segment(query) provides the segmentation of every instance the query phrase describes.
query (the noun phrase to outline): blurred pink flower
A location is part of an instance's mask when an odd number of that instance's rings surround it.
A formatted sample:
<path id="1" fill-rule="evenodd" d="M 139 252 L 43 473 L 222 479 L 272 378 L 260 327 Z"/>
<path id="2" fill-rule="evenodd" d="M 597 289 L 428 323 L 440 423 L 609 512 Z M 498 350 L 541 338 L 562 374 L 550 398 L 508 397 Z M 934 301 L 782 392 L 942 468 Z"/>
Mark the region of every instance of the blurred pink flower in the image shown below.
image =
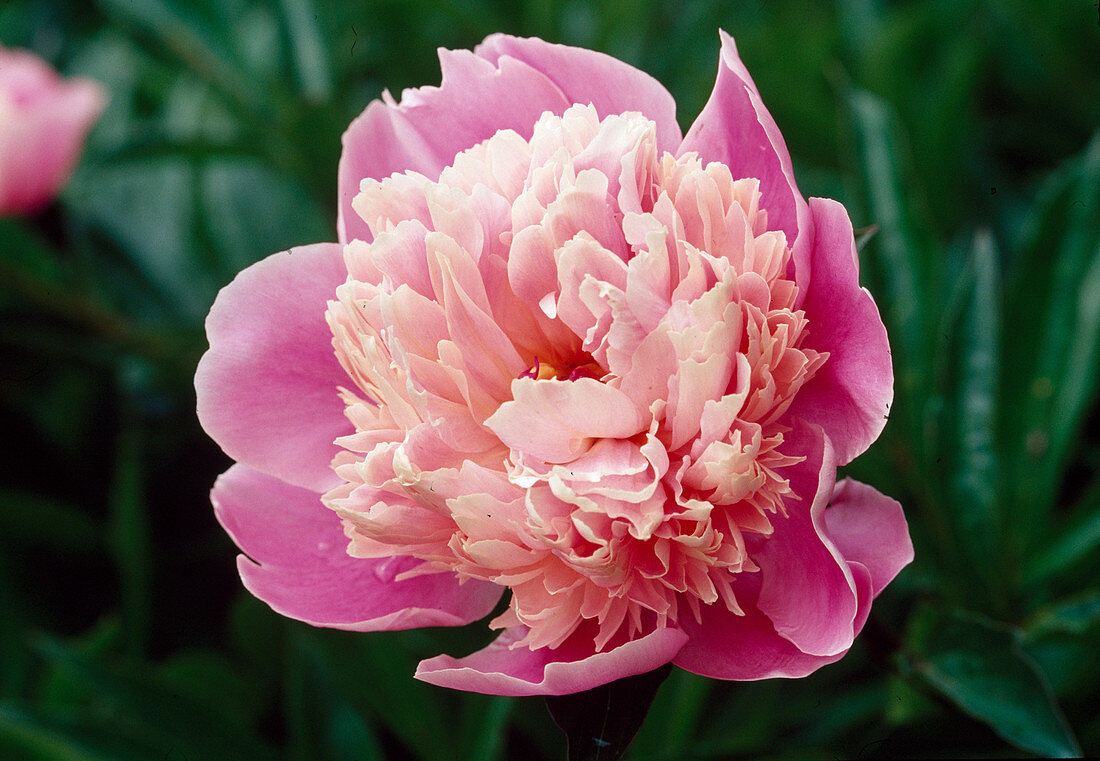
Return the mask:
<path id="1" fill-rule="evenodd" d="M 700 674 L 728 679 L 802 676 L 843 656 L 864 624 L 872 599 L 913 556 L 899 503 L 860 483 L 835 481 L 836 467 L 863 452 L 882 430 L 892 397 L 892 372 L 885 330 L 872 297 L 860 287 L 852 226 L 840 203 L 800 196 L 782 138 L 728 36 L 723 34 L 718 82 L 704 111 L 682 139 L 670 95 L 651 77 L 603 54 L 532 40 L 493 35 L 474 51 L 440 51 L 444 84 L 371 103 L 345 134 L 339 184 L 339 243 L 307 246 L 274 255 L 242 272 L 219 296 L 206 322 L 210 346 L 197 372 L 198 414 L 206 430 L 236 462 L 211 493 L 218 518 L 244 552 L 238 565 L 246 587 L 281 613 L 320 626 L 364 630 L 464 624 L 488 615 L 508 589 L 508 607 L 489 623 L 503 633 L 485 649 L 460 659 L 442 655 L 422 662 L 416 676 L 441 686 L 508 695 L 571 693 L 671 663 Z"/>
<path id="2" fill-rule="evenodd" d="M 106 105 L 106 91 L 96 82 L 81 78 L 63 80 L 46 63 L 30 52 L 0 48 L 0 216 L 34 212 L 53 199 L 67 180 L 77 162 L 86 136 Z"/>

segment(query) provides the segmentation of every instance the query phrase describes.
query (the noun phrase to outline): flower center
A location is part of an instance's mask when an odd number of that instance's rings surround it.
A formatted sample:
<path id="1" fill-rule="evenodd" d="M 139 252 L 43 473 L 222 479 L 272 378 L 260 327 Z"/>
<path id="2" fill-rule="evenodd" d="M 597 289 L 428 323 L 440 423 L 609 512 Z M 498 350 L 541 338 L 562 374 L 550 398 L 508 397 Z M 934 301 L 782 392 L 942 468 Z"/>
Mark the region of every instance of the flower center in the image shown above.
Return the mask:
<path id="1" fill-rule="evenodd" d="M 536 356 L 534 364 L 518 377 L 531 378 L 537 380 L 546 380 L 550 379 L 574 381 L 580 378 L 590 378 L 599 379 L 603 374 L 603 369 L 590 360 L 576 363 L 567 363 L 557 366 L 540 361 Z"/>

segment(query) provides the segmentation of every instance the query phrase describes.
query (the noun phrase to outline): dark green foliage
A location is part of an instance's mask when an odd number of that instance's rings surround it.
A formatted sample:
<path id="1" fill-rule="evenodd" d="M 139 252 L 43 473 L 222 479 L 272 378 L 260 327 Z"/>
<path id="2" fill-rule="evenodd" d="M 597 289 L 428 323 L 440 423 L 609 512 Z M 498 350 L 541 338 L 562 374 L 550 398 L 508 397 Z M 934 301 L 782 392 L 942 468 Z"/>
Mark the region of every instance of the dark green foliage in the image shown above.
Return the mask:
<path id="1" fill-rule="evenodd" d="M 8 0 L 0 5 L 0 44 L 33 48 L 64 71 L 98 78 L 112 99 L 59 203 L 32 219 L 0 220 L 0 419 L 7 445 L 0 467 L 0 757 L 49 760 L 216 759 L 493 761 L 564 758 L 562 739 L 540 701 L 444 691 L 411 679 L 417 661 L 443 651 L 463 655 L 488 641 L 485 628 L 370 634 L 323 631 L 282 619 L 242 591 L 232 546 L 213 519 L 206 492 L 228 461 L 197 427 L 191 377 L 204 345 L 202 319 L 218 289 L 245 266 L 285 247 L 334 238 L 336 170 L 342 130 L 380 91 L 438 83 L 437 47 L 469 47 L 498 30 L 605 50 L 653 74 L 673 91 L 685 129 L 710 95 L 721 27 L 732 33 L 790 147 L 802 191 L 843 200 L 857 228 L 878 227 L 861 252 L 863 280 L 875 295 L 890 331 L 897 382 L 890 423 L 879 442 L 846 470 L 904 503 L 918 558 L 877 601 L 869 625 L 847 658 L 802 680 L 728 684 L 672 669 L 626 758 L 653 761 L 747 758 L 1100 755 L 1100 587 L 1100 124 L 1100 24 L 1095 3 L 978 0 L 790 2 L 512 0 L 349 0 Z"/>

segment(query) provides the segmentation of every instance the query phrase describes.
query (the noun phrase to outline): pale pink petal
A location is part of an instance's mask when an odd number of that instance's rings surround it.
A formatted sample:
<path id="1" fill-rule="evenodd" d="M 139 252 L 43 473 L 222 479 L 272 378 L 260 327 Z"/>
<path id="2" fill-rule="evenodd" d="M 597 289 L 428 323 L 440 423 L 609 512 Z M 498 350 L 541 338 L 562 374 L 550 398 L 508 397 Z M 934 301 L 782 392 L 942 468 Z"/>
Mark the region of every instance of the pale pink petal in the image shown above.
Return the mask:
<path id="1" fill-rule="evenodd" d="M 901 505 L 896 501 L 882 494 L 872 487 L 846 478 L 839 483 L 833 493 L 831 505 L 825 512 L 825 523 L 831 539 L 846 559 L 864 565 L 869 572 L 875 597 L 914 558 L 914 551 Z"/>
<path id="2" fill-rule="evenodd" d="M 593 104 L 601 118 L 630 111 L 640 112 L 657 124 L 657 146 L 660 151 L 674 152 L 681 141 L 681 134 L 675 115 L 675 101 L 663 86 L 651 76 L 621 61 L 602 53 L 548 42 L 535 38 L 522 39 L 501 34 L 493 34 L 474 50 L 479 56 L 498 63 L 504 56 L 520 60 L 552 80 L 564 94 L 569 103 Z"/>
<path id="3" fill-rule="evenodd" d="M 750 74 L 739 56 L 733 39 L 723 31 L 720 35 L 722 45 L 717 79 L 710 99 L 687 133 L 676 155 L 697 152 L 704 164 L 717 160 L 730 168 L 733 178 L 755 178 L 759 180 L 769 230 L 782 230 L 792 250 L 797 282 L 801 283 L 810 275 L 809 248 L 812 222 L 808 208 L 795 183 L 791 160 L 781 133 L 762 101 Z"/>
<path id="4" fill-rule="evenodd" d="M 591 378 L 580 378 L 574 381 L 544 380 L 517 378 L 511 385 L 513 400 L 503 404 L 485 423 L 509 447 L 550 463 L 566 463 L 583 454 L 596 438 L 628 438 L 646 429 L 646 422 L 629 398 L 621 391 Z"/>
<path id="5" fill-rule="evenodd" d="M 594 653 L 591 637 L 573 636 L 557 649 L 545 648 L 534 650 L 524 647 L 511 649 L 510 645 L 526 635 L 526 630 L 507 630 L 484 649 L 460 659 L 442 655 L 420 662 L 415 678 L 440 686 L 489 694 L 508 695 L 560 695 L 584 691 L 625 677 L 648 672 L 670 661 L 685 643 L 688 637 L 679 630 L 666 628 L 657 630 L 604 652 Z"/>
<path id="6" fill-rule="evenodd" d="M 787 435 L 782 450 L 784 454 L 805 457 L 804 461 L 783 470 L 799 500 L 786 499 L 787 515 L 770 518 L 774 531 L 753 555 L 753 560 L 760 566 L 761 584 L 758 607 L 772 622 L 777 632 L 804 653 L 828 657 L 847 650 L 855 637 L 854 625 L 858 604 L 854 582 L 845 560 L 828 537 L 823 514 L 833 491 L 836 465 L 829 443 L 820 428 L 800 425 Z"/>
<path id="7" fill-rule="evenodd" d="M 336 387 L 351 383 L 332 350 L 332 334 L 325 317 L 326 304 L 346 277 L 339 244 L 315 244 L 277 253 L 243 271 L 219 293 L 205 323 L 210 347 L 199 362 L 195 379 L 198 417 L 204 429 L 233 460 L 292 484 L 322 492 L 341 482 L 329 466 L 338 449 L 333 443 L 336 438 L 353 432 Z"/>
<path id="8" fill-rule="evenodd" d="M 407 556 L 382 559 L 351 558 L 346 552 L 347 542 L 339 516 L 321 504 L 319 495 L 236 464 L 218 479 L 211 495 L 218 519 L 244 553 L 237 563 L 246 588 L 281 614 L 319 626 L 356 630 L 389 630 L 428 626 L 465 625 L 490 613 L 501 593 L 501 588 L 484 582 L 459 583 L 457 577 L 446 572 L 421 575 L 398 581 L 395 576 L 421 563 Z"/>
<path id="9" fill-rule="evenodd" d="M 489 314 L 479 308 L 455 279 L 453 270 L 441 264 L 446 321 L 451 337 L 463 358 L 463 366 L 468 379 L 497 400 L 507 399 L 512 380 L 524 372 L 527 368 L 504 331 Z"/>
<path id="10" fill-rule="evenodd" d="M 579 337 L 586 340 L 585 345 L 598 343 L 598 339 L 591 341 L 585 339 L 588 333 L 596 324 L 600 316 L 610 311 L 605 294 L 614 290 L 620 292 L 625 287 L 627 267 L 622 258 L 611 252 L 587 235 L 577 235 L 557 251 L 557 267 L 558 289 L 557 316 Z M 592 303 L 586 301 L 580 285 L 587 279 L 591 279 L 594 290 L 604 296 L 595 303 L 595 312 Z"/>
<path id="11" fill-rule="evenodd" d="M 511 129 L 529 139 L 535 123 L 544 110 L 561 114 L 570 103 L 557 86 L 541 73 L 511 57 L 491 62 L 468 51 L 439 50 L 443 84 L 403 92 L 401 103 L 374 101 L 349 127 L 343 138 L 343 151 L 339 165 L 338 234 L 342 242 L 356 238 L 370 240 L 368 227 L 351 208 L 351 200 L 358 194 L 363 178 L 382 179 L 394 173 L 414 170 L 433 180 L 453 161 L 455 155 L 493 136 L 498 130 Z"/>
<path id="12" fill-rule="evenodd" d="M 858 286 L 858 262 L 851 223 L 843 206 L 836 201 L 816 198 L 809 203 L 814 217 L 813 273 L 803 306 L 811 323 L 805 346 L 829 353 L 829 358 L 809 383 L 800 390 L 787 414 L 823 426 L 836 452 L 838 464 L 844 465 L 861 453 L 876 439 L 886 423 L 893 397 L 893 373 L 887 335 L 874 300 L 868 291 Z"/>

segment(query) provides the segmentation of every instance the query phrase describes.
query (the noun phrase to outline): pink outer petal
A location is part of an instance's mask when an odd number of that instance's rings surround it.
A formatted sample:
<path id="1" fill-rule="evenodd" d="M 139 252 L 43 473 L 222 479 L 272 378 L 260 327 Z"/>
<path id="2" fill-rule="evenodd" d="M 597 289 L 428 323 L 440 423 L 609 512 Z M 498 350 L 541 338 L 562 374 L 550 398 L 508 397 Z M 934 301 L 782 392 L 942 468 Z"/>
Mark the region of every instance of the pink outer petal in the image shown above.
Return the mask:
<path id="1" fill-rule="evenodd" d="M 236 464 L 218 479 L 211 494 L 217 518 L 236 543 L 250 557 L 240 556 L 238 565 L 245 587 L 280 614 L 318 626 L 355 630 L 391 630 L 427 626 L 463 625 L 488 615 L 501 595 L 501 588 L 486 582 L 469 582 L 460 585 L 454 574 L 429 574 L 395 582 L 395 576 L 419 563 L 406 557 L 378 559 L 351 558 L 346 552 L 347 541 L 338 515 L 322 505 L 318 494 L 291 485 Z"/>
<path id="2" fill-rule="evenodd" d="M 873 592 L 875 596 L 914 558 L 914 551 L 901 505 L 896 501 L 882 494 L 872 487 L 846 478 L 839 483 L 834 491 L 831 505 L 825 513 L 825 522 L 831 538 L 846 559 L 863 565 L 870 573 Z"/>
<path id="3" fill-rule="evenodd" d="M 811 381 L 800 390 L 787 414 L 823 427 L 835 450 L 839 465 L 844 465 L 861 453 L 878 437 L 886 422 L 893 397 L 893 373 L 887 335 L 876 305 L 869 292 L 859 287 L 857 258 L 852 226 L 844 207 L 836 201 L 816 198 L 809 201 L 814 221 L 814 237 L 812 249 L 812 277 L 803 305 L 810 323 L 806 346 L 831 355 Z"/>
<path id="4" fill-rule="evenodd" d="M 600 118 L 629 111 L 638 111 L 657 124 L 657 143 L 659 151 L 675 152 L 682 139 L 675 113 L 675 101 L 663 86 L 651 76 L 619 60 L 599 52 L 546 42 L 537 38 L 520 38 L 494 33 L 474 50 L 477 55 L 495 62 L 506 56 L 520 60 L 543 74 L 556 84 L 569 102 L 594 105 Z"/>
<path id="5" fill-rule="evenodd" d="M 594 653 L 590 638 L 575 636 L 556 649 L 544 648 L 535 651 L 524 647 L 510 649 L 510 645 L 526 633 L 521 630 L 507 630 L 485 648 L 461 659 L 442 655 L 420 662 L 415 677 L 439 686 L 489 694 L 508 695 L 559 695 L 579 692 L 626 677 L 650 671 L 670 661 L 688 639 L 684 632 L 674 629 L 658 629 L 649 634 L 604 652 Z"/>
<path id="6" fill-rule="evenodd" d="M 801 497 L 800 501 L 786 500 L 787 517 L 773 517 L 774 533 L 762 542 L 753 559 L 760 567 L 761 586 L 757 606 L 772 622 L 776 631 L 804 653 L 820 656 L 829 656 L 848 650 L 854 637 L 853 622 L 859 608 L 853 580 L 845 559 L 828 537 L 823 514 L 833 491 L 836 466 L 829 442 L 820 428 L 800 425 L 789 434 L 783 446 L 784 454 L 806 457 L 803 462 L 784 470 L 793 492 Z"/>
<path id="7" fill-rule="evenodd" d="M 383 179 L 393 173 L 413 170 L 435 181 L 443 168 L 451 164 L 456 155 L 501 131 L 510 128 L 529 140 L 535 123 L 545 110 L 560 114 L 571 104 L 546 76 L 513 58 L 490 62 L 468 51 L 439 50 L 442 73 L 442 86 L 405 91 L 399 105 L 387 97 L 386 101 L 373 101 L 343 135 L 343 151 L 339 165 L 338 234 L 342 243 L 355 238 L 372 240 L 366 224 L 350 206 L 364 178 Z"/>
<path id="8" fill-rule="evenodd" d="M 771 621 L 753 603 L 751 591 L 746 594 L 746 588 L 752 585 L 739 583 L 734 586 L 745 615 L 735 615 L 719 604 L 703 607 L 701 624 L 689 619 L 683 626 L 691 638 L 672 663 L 699 675 L 715 678 L 744 681 L 781 677 L 800 678 L 843 657 L 847 650 L 824 656 L 807 654 L 776 632 Z M 865 568 L 853 562 L 849 567 L 860 603 L 853 622 L 856 634 L 861 630 L 869 612 L 872 597 L 870 576 Z"/>
<path id="9" fill-rule="evenodd" d="M 295 485 L 323 492 L 341 482 L 329 466 L 338 449 L 333 443 L 336 438 L 353 432 L 336 387 L 351 384 L 333 352 L 331 332 L 325 318 L 326 304 L 347 276 L 339 244 L 315 244 L 277 253 L 243 271 L 219 293 L 205 323 L 210 347 L 199 362 L 195 379 L 198 417 L 204 429 L 232 459 Z"/>
<path id="10" fill-rule="evenodd" d="M 797 282 L 801 284 L 809 275 L 809 247 L 812 223 L 807 205 L 796 186 L 790 157 L 779 129 L 763 104 L 756 86 L 739 56 L 733 39 L 723 31 L 721 35 L 721 52 L 717 79 L 710 99 L 689 130 L 677 154 L 697 152 L 704 163 L 718 161 L 728 165 L 735 179 L 748 177 L 759 178 L 763 207 L 767 212 L 768 229 L 783 231 L 792 250 Z"/>

